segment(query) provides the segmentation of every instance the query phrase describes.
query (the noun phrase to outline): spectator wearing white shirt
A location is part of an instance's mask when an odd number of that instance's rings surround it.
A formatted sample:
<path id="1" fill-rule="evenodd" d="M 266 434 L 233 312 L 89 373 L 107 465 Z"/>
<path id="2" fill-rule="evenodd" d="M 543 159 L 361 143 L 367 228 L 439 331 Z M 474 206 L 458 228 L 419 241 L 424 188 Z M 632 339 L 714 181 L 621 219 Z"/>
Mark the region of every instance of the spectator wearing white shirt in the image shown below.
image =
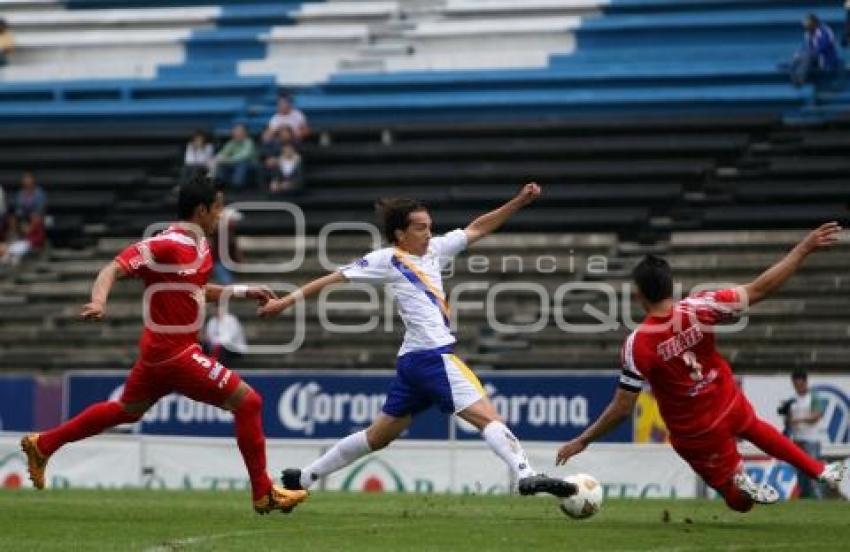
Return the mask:
<path id="1" fill-rule="evenodd" d="M 277 167 L 270 184 L 269 191 L 273 194 L 291 193 L 300 191 L 303 186 L 303 175 L 301 157 L 292 144 L 282 146 L 281 154 L 277 159 Z"/>
<path id="2" fill-rule="evenodd" d="M 293 132 L 295 137 L 298 141 L 302 141 L 308 136 L 310 131 L 308 125 L 307 120 L 303 112 L 293 106 L 292 101 L 288 96 L 280 96 L 277 106 L 277 112 L 273 115 L 268 124 L 268 130 L 275 132 L 279 131 L 282 127 L 289 127 Z"/>
<path id="3" fill-rule="evenodd" d="M 210 318 L 207 323 L 205 331 L 205 339 L 209 355 L 224 365 L 231 366 L 234 360 L 238 358 L 247 351 L 247 346 L 242 325 L 237 317 L 223 308 L 217 308 L 217 315 Z"/>
<path id="4" fill-rule="evenodd" d="M 819 458 L 821 453 L 821 441 L 819 427 L 819 423 L 823 416 L 825 408 L 824 401 L 814 392 L 810 388 L 808 381 L 808 376 L 805 370 L 795 370 L 792 375 L 792 382 L 795 392 L 794 397 L 787 401 L 786 424 L 790 431 L 790 437 L 799 447 L 815 458 Z M 823 490 L 818 481 L 811 479 L 798 470 L 798 482 L 801 498 L 823 498 Z"/>
<path id="5" fill-rule="evenodd" d="M 215 159 L 215 154 L 213 146 L 208 140 L 207 135 L 202 131 L 196 131 L 187 145 L 184 156 L 184 166 L 181 174 L 182 180 L 189 180 L 198 171 L 210 172 L 213 168 Z"/>

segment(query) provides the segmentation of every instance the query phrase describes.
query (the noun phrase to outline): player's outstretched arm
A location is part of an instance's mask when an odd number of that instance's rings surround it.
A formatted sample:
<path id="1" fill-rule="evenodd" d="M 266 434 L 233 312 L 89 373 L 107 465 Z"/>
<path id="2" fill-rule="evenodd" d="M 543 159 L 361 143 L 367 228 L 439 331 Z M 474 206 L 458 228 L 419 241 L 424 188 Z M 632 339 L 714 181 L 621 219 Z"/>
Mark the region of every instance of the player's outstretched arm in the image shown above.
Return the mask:
<path id="1" fill-rule="evenodd" d="M 468 246 L 493 233 L 517 212 L 534 201 L 539 197 L 542 191 L 541 187 L 536 183 L 527 183 L 519 192 L 515 197 L 498 208 L 492 211 L 478 217 L 464 229 L 467 239 Z"/>
<path id="2" fill-rule="evenodd" d="M 747 305 L 753 305 L 761 301 L 779 289 L 800 267 L 806 258 L 812 253 L 820 249 L 830 246 L 838 241 L 838 235 L 842 228 L 837 222 L 829 222 L 812 231 L 789 252 L 784 258 L 764 272 L 760 276 L 750 283 L 739 287 L 738 291 L 742 301 Z"/>
<path id="3" fill-rule="evenodd" d="M 337 271 L 331 273 L 310 282 L 293 292 L 279 299 L 273 299 L 269 301 L 257 310 L 260 317 L 267 318 L 278 315 L 292 306 L 299 300 L 308 298 L 317 294 L 326 287 L 332 285 L 345 282 L 346 279 L 341 272 Z"/>
<path id="4" fill-rule="evenodd" d="M 277 295 L 268 286 L 250 286 L 238 284 L 226 287 L 214 284 L 207 284 L 205 287 L 205 297 L 207 301 L 218 301 L 227 288 L 233 297 L 240 298 L 245 298 L 257 301 L 259 306 L 263 306 L 272 300 L 277 299 Z"/>
<path id="5" fill-rule="evenodd" d="M 91 293 L 91 301 L 83 306 L 80 312 L 80 318 L 87 320 L 99 320 L 103 319 L 106 313 L 106 304 L 107 300 L 115 281 L 126 276 L 126 272 L 122 266 L 114 260 L 101 269 L 93 285 Z"/>
<path id="6" fill-rule="evenodd" d="M 612 400 L 596 421 L 579 436 L 563 445 L 559 450 L 556 457 L 556 465 L 563 465 L 573 456 L 580 453 L 590 444 L 613 429 L 621 423 L 631 414 L 634 409 L 639 393 L 621 388 L 618 388 Z"/>

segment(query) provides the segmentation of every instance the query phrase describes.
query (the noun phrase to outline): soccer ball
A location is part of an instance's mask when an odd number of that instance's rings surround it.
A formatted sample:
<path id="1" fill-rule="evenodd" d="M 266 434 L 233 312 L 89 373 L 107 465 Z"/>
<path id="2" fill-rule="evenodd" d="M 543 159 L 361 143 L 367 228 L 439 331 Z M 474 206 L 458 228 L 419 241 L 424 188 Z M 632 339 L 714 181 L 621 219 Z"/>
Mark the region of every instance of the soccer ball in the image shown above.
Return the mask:
<path id="1" fill-rule="evenodd" d="M 586 474 L 578 474 L 568 476 L 564 479 L 568 482 L 575 484 L 578 488 L 577 494 L 560 500 L 560 509 L 566 515 L 574 519 L 585 519 L 591 517 L 600 510 L 603 498 L 603 490 L 601 485 L 593 476 Z"/>

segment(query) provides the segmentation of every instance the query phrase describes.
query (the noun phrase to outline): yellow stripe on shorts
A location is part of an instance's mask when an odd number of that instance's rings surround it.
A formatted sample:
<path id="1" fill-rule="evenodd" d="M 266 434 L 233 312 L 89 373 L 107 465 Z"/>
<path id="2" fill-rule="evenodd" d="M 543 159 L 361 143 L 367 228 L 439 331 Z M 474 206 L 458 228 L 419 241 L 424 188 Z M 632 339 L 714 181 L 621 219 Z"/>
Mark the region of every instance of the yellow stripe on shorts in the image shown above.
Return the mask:
<path id="1" fill-rule="evenodd" d="M 480 381 L 472 371 L 460 358 L 453 354 L 447 355 L 452 362 L 459 370 L 464 377 L 478 390 L 482 397 L 486 397 L 487 395 Z"/>

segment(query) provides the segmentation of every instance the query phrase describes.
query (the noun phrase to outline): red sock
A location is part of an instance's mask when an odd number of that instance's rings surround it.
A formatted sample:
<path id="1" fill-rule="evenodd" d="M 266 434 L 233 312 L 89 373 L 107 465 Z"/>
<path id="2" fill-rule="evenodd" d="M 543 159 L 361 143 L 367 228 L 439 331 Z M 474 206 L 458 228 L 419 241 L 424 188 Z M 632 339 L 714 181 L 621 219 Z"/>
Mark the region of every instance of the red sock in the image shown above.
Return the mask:
<path id="1" fill-rule="evenodd" d="M 818 478 L 824 470 L 825 465 L 807 454 L 790 440 L 771 425 L 756 417 L 754 422 L 744 431 L 740 435 L 769 455 L 780 460 L 784 461 L 801 470 L 812 478 Z"/>
<path id="2" fill-rule="evenodd" d="M 735 486 L 731 478 L 726 484 L 716 490 L 723 496 L 728 507 L 738 512 L 745 513 L 752 509 L 755 503 Z"/>
<path id="3" fill-rule="evenodd" d="M 234 411 L 234 418 L 237 443 L 250 477 L 253 500 L 257 500 L 267 495 L 271 488 L 272 482 L 266 470 L 266 458 L 265 439 L 262 424 L 262 397 L 251 388 L 243 398 L 239 405 Z"/>
<path id="4" fill-rule="evenodd" d="M 70 420 L 51 430 L 39 434 L 37 445 L 41 453 L 48 456 L 65 444 L 83 439 L 100 433 L 107 429 L 118 425 L 137 421 L 139 416 L 125 412 L 123 408 L 118 402 L 104 401 L 91 406 Z"/>

